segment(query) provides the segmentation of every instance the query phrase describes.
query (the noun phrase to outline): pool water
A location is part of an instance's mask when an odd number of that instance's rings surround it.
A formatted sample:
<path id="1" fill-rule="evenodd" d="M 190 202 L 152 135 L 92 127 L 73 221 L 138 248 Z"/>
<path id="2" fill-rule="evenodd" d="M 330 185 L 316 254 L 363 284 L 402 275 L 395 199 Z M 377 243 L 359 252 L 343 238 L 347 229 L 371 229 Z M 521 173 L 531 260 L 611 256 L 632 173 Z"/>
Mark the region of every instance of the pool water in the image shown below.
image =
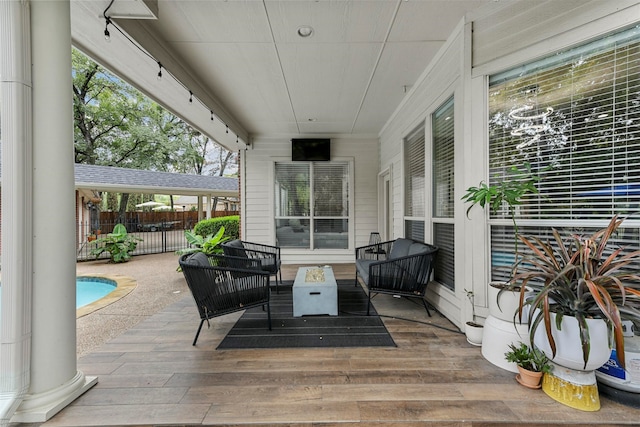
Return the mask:
<path id="1" fill-rule="evenodd" d="M 78 277 L 76 280 L 76 308 L 82 307 L 100 299 L 112 292 L 117 288 L 117 283 L 113 280 L 95 277 Z M 1 302 L 1 296 L 2 292 L 0 290 L 0 304 Z"/>
<path id="2" fill-rule="evenodd" d="M 93 277 L 78 277 L 76 280 L 76 309 L 84 306 L 100 299 L 107 295 L 116 289 L 117 285 L 115 281 L 109 279 Z"/>

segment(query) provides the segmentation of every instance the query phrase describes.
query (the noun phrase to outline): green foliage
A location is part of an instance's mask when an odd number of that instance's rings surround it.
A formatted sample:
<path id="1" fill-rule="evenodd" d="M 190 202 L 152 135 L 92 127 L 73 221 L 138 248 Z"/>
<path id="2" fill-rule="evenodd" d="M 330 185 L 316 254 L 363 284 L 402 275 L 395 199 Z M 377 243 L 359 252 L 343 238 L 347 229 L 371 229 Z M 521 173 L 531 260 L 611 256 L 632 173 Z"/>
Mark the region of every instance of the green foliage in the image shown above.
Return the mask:
<path id="1" fill-rule="evenodd" d="M 481 182 L 478 187 L 469 187 L 462 200 L 470 204 L 466 212 L 467 218 L 470 210 L 478 204 L 481 208 L 489 207 L 491 213 L 496 214 L 505 202 L 508 208 L 508 213 L 512 221 L 514 228 L 514 244 L 516 255 L 518 252 L 518 227 L 516 222 L 515 207 L 522 204 L 522 199 L 528 194 L 532 194 L 539 193 L 535 185 L 540 179 L 536 176 L 532 176 L 530 163 L 526 162 L 523 165 L 523 170 L 515 166 L 510 167 L 507 178 L 494 185 L 489 185 L 485 182 Z"/>
<path id="2" fill-rule="evenodd" d="M 555 357 L 556 344 L 552 334 L 551 312 L 556 313 L 557 324 L 561 322 L 563 315 L 574 316 L 578 322 L 584 361 L 586 366 L 590 350 L 590 338 L 586 318 L 604 318 L 613 328 L 618 358 L 623 368 L 625 363 L 623 330 L 621 315 L 636 321 L 640 320 L 640 277 L 634 269 L 640 258 L 640 250 L 625 252 L 624 247 L 608 247 L 608 240 L 616 231 L 622 222 L 616 215 L 611 220 L 608 226 L 587 237 L 576 234 L 569 236 L 565 241 L 557 230 L 553 230 L 554 245 L 535 237 L 518 236 L 530 251 L 515 264 L 520 270 L 508 283 L 533 289 L 535 297 L 521 303 L 519 310 L 522 314 L 523 305 L 530 304 L 529 324 L 531 340 L 538 326 L 544 325 L 551 349 Z"/>
<path id="3" fill-rule="evenodd" d="M 179 256 L 188 253 L 203 252 L 208 255 L 222 252 L 221 244 L 230 239 L 224 236 L 225 229 L 222 225 L 215 234 L 209 234 L 204 237 L 192 231 L 185 231 L 185 237 L 187 241 L 192 247 L 182 250 L 176 252 Z"/>
<path id="4" fill-rule="evenodd" d="M 512 362 L 527 370 L 535 372 L 550 372 L 552 368 L 547 357 L 543 352 L 536 348 L 527 346 L 525 343 L 520 342 L 519 347 L 513 344 L 509 344 L 510 351 L 505 353 L 505 358 L 508 362 Z"/>
<path id="5" fill-rule="evenodd" d="M 92 242 L 93 247 L 89 253 L 97 258 L 103 253 L 107 251 L 110 255 L 110 262 L 117 263 L 127 262 L 131 257 L 131 255 L 136 248 L 138 241 L 142 240 L 141 238 L 134 236 L 128 234 L 124 225 L 120 224 L 116 224 L 112 233 L 110 233 L 103 237 L 99 238 Z"/>
<path id="6" fill-rule="evenodd" d="M 193 232 L 194 233 L 201 236 L 215 235 L 222 226 L 226 231 L 225 236 L 230 240 L 239 238 L 239 216 L 237 215 L 206 219 L 198 222 L 194 227 Z"/>

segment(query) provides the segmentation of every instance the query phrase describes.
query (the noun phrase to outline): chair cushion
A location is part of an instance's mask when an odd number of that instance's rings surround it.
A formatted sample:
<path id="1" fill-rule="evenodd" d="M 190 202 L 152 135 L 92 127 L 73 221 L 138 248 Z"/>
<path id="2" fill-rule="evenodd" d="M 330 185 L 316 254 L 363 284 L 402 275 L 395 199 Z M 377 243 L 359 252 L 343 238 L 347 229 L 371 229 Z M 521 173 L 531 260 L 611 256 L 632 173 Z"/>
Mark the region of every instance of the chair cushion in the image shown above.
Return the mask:
<path id="1" fill-rule="evenodd" d="M 260 261 L 262 269 L 271 273 L 275 273 L 279 270 L 280 266 L 280 261 L 273 258 L 261 258 Z"/>
<path id="2" fill-rule="evenodd" d="M 369 267 L 371 263 L 376 262 L 378 262 L 376 260 L 364 259 L 359 259 L 355 261 L 358 276 L 360 276 L 364 282 L 364 283 L 368 285 L 369 281 Z"/>
<path id="3" fill-rule="evenodd" d="M 398 238 L 393 242 L 389 257 L 390 258 L 397 258 L 406 256 L 409 254 L 409 250 L 413 242 L 412 240 L 403 238 Z"/>
<path id="4" fill-rule="evenodd" d="M 237 239 L 236 239 L 223 244 L 223 248 L 224 250 L 224 246 L 230 247 L 235 249 L 230 255 L 243 257 L 247 257 L 247 255 L 245 251 L 244 250 L 244 246 L 241 240 Z"/>
<path id="5" fill-rule="evenodd" d="M 415 242 L 410 245 L 407 256 L 408 255 L 413 255 L 425 252 L 429 249 L 427 245 L 421 243 Z"/>
<path id="6" fill-rule="evenodd" d="M 187 261 L 192 264 L 200 266 L 211 266 L 209 259 L 205 253 L 201 252 L 197 252 L 189 256 L 189 257 Z"/>

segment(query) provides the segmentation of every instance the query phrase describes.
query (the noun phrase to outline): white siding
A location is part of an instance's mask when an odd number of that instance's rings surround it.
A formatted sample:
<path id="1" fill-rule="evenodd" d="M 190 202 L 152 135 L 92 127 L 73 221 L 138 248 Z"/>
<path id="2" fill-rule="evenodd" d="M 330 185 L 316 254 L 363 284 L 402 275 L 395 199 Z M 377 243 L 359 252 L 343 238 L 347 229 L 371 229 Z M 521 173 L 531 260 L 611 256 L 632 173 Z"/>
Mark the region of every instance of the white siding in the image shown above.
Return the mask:
<path id="1" fill-rule="evenodd" d="M 283 262 L 287 264 L 354 263 L 355 247 L 366 244 L 372 231 L 377 231 L 378 223 L 378 195 L 377 181 L 379 163 L 378 158 L 379 141 L 374 138 L 331 137 L 331 145 L 332 159 L 353 161 L 353 187 L 350 194 L 354 212 L 350 226 L 351 232 L 349 250 L 316 250 L 282 249 Z M 270 244 L 275 244 L 274 203 L 274 163 L 278 161 L 288 161 L 291 157 L 291 138 L 256 138 L 249 149 L 244 153 L 245 157 L 244 170 L 242 170 L 242 189 L 244 193 L 242 210 L 243 224 L 242 234 L 244 240 Z"/>
<path id="2" fill-rule="evenodd" d="M 430 115 L 444 98 L 455 91 L 456 115 L 456 197 L 459 202 L 456 206 L 455 222 L 456 244 L 456 289 L 454 294 L 436 286 L 431 286 L 426 297 L 446 316 L 461 328 L 471 315 L 463 289 L 472 288 L 476 296 L 476 314 L 484 318 L 488 313 L 486 295 L 489 278 L 487 216 L 481 209 L 475 207 L 468 220 L 465 213 L 467 207 L 460 199 L 468 187 L 487 179 L 488 144 L 487 125 L 487 76 L 494 73 L 552 54 L 557 51 L 640 22 L 640 0 L 551 0 L 531 1 L 493 3 L 479 13 L 470 16 L 468 23 L 461 23 L 386 124 L 380 135 L 381 170 L 392 167 L 394 237 L 403 236 L 403 173 L 402 156 L 403 138 L 422 121 L 426 120 L 427 144 L 430 144 Z M 427 175 L 430 170 L 430 147 L 427 151 Z M 428 184 L 426 200 L 431 200 L 431 192 Z"/>

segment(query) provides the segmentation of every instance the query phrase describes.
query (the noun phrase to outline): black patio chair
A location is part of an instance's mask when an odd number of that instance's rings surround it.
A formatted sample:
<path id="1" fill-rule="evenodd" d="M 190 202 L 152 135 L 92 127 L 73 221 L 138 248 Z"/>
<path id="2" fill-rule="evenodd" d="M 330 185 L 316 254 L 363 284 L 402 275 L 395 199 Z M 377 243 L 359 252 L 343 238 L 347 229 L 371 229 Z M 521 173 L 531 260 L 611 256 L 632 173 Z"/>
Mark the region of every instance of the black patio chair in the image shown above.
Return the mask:
<path id="1" fill-rule="evenodd" d="M 201 252 L 183 255 L 179 258 L 179 264 L 197 306 L 201 320 L 192 345 L 195 346 L 204 322 L 207 321 L 209 327 L 209 319 L 258 306 L 266 307 L 268 318 L 268 327 L 271 331 L 270 294 L 270 274 L 256 267 L 248 268 L 234 268 L 229 266 L 241 261 L 247 263 L 246 259 L 238 260 L 217 255 L 208 256 Z"/>
<path id="2" fill-rule="evenodd" d="M 380 293 L 413 298 L 420 298 L 429 316 L 431 316 L 428 306 L 424 298 L 427 286 L 431 278 L 438 247 L 406 238 L 400 238 L 395 240 L 356 248 L 356 287 L 360 278 L 368 291 L 368 301 L 367 314 L 369 316 L 372 294 Z M 386 259 L 381 260 L 369 259 L 371 253 L 383 253 L 388 254 Z"/>
<path id="3" fill-rule="evenodd" d="M 263 270 L 268 272 L 275 277 L 276 287 L 276 292 L 279 292 L 278 286 L 282 281 L 280 247 L 240 240 L 236 239 L 222 244 L 223 251 L 225 255 L 230 256 L 254 259 L 259 260 Z"/>

